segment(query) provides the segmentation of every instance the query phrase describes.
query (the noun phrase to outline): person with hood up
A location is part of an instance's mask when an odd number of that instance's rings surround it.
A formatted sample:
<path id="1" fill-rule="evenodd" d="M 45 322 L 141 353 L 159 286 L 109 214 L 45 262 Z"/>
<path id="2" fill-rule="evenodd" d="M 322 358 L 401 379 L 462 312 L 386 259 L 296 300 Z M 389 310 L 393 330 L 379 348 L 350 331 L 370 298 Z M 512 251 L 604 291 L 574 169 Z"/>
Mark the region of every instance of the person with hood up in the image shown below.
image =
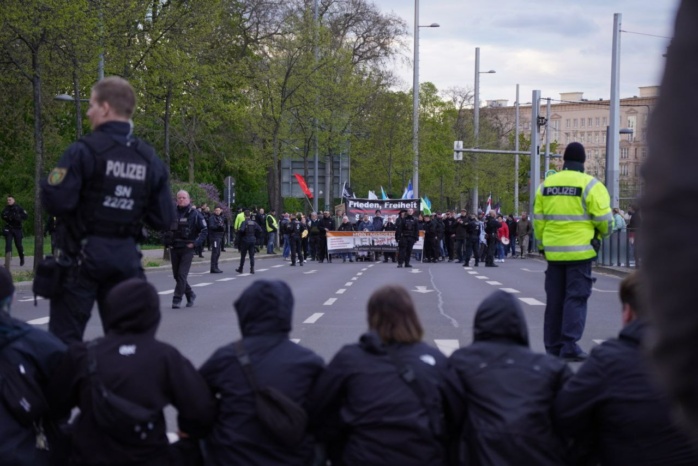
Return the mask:
<path id="1" fill-rule="evenodd" d="M 58 365 L 65 350 L 65 345 L 55 336 L 9 316 L 15 288 L 8 270 L 0 266 L 0 370 L 0 385 L 6 383 L 2 379 L 11 368 L 21 366 L 26 374 L 33 379 L 37 386 L 45 391 L 49 380 Z M 45 466 L 62 463 L 57 453 L 61 453 L 57 424 L 46 415 L 32 426 L 24 425 L 21 421 L 13 416 L 0 395 L 0 461 L 2 465 L 32 466 Z"/>
<path id="2" fill-rule="evenodd" d="M 215 416 L 215 401 L 203 379 L 189 361 L 172 346 L 154 339 L 160 320 L 160 301 L 156 289 L 145 280 L 134 278 L 125 281 L 114 287 L 106 297 L 108 312 L 104 313 L 106 333 L 104 337 L 89 343 L 77 343 L 71 346 L 54 375 L 49 387 L 49 401 L 56 414 L 67 418 L 73 408 L 78 406 L 80 414 L 70 428 L 72 439 L 71 466 L 98 465 L 165 466 L 171 465 L 170 451 L 163 409 L 172 403 L 178 412 L 178 424 L 181 436 L 195 438 L 206 435 Z M 149 432 L 124 441 L 124 432 L 116 432 L 113 427 L 101 427 L 104 423 L 96 413 L 92 389 L 93 378 L 116 395 L 156 414 Z M 95 375 L 90 375 L 89 362 L 95 363 Z"/>
<path id="3" fill-rule="evenodd" d="M 309 392 L 324 368 L 324 361 L 313 352 L 289 340 L 292 323 L 294 300 L 291 290 L 285 282 L 279 281 L 258 280 L 248 287 L 234 303 L 242 336 L 244 348 L 250 359 L 252 369 L 259 387 L 273 387 L 302 406 L 306 406 Z M 200 368 L 200 372 L 219 401 L 219 412 L 212 431 L 205 441 L 208 465 L 303 465 L 312 464 L 314 456 L 314 444 L 312 436 L 308 434 L 296 447 L 287 447 L 278 442 L 258 419 L 253 391 L 237 358 L 236 343 L 231 343 L 218 349 Z"/>
<path id="4" fill-rule="evenodd" d="M 335 356 L 313 390 L 311 419 L 322 433 L 332 463 L 347 466 L 376 466 L 380 465 L 421 466 L 440 466 L 451 464 L 448 454 L 452 432 L 457 430 L 456 423 L 463 418 L 463 398 L 454 373 L 448 368 L 447 359 L 441 352 L 422 342 L 423 330 L 410 295 L 402 286 L 388 284 L 374 292 L 368 301 L 368 316 L 369 332 L 360 337 L 359 343 L 345 346 Z"/>
<path id="5" fill-rule="evenodd" d="M 450 364 L 455 370 L 465 393 L 468 410 L 462 434 L 459 464 L 471 466 L 486 465 L 516 465 L 558 466 L 566 464 L 567 453 L 561 437 L 554 429 L 551 414 L 554 398 L 571 375 L 571 371 L 563 361 L 550 355 L 533 353 L 530 349 L 526 321 L 520 304 L 514 296 L 503 291 L 497 291 L 484 300 L 477 309 L 473 325 L 474 340 L 472 344 L 456 351 L 450 356 Z"/>

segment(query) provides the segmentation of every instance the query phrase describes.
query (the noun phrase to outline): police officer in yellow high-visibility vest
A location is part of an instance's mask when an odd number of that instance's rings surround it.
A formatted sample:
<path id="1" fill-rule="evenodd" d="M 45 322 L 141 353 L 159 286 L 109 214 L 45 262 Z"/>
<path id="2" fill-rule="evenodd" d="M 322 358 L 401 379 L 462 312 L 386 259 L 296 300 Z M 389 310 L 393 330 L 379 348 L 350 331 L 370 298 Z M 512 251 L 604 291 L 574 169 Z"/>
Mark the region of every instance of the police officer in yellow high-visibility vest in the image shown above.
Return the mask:
<path id="1" fill-rule="evenodd" d="M 587 355 L 577 344 L 583 334 L 587 311 L 587 301 L 592 291 L 591 262 L 596 258 L 601 238 L 610 234 L 613 227 L 613 219 L 608 191 L 604 185 L 595 178 L 584 173 L 585 151 L 581 144 L 573 142 L 565 149 L 563 170 L 545 179 L 536 193 L 534 208 L 534 232 L 538 247 L 548 262 L 545 281 L 547 299 L 544 322 L 544 341 L 547 352 L 570 361 L 582 361 Z"/>

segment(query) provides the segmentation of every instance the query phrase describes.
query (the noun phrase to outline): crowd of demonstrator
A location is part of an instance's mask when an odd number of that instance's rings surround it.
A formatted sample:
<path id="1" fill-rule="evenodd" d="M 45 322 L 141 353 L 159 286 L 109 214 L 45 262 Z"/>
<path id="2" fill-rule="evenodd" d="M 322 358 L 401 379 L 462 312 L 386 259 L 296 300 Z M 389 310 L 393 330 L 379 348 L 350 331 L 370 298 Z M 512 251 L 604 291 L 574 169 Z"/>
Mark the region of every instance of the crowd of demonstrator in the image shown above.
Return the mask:
<path id="1" fill-rule="evenodd" d="M 14 288 L 8 272 L 0 268 L 0 346 L 3 352 L 3 383 L 13 389 L 3 391 L 0 406 L 0 459 L 7 465 L 129 465 L 152 466 L 181 465 L 437 465 L 698 465 L 694 444 L 672 421 L 667 397 L 653 384 L 640 347 L 647 331 L 637 275 L 622 280 L 620 291 L 624 327 L 619 336 L 600 345 L 574 375 L 563 360 L 530 350 L 526 319 L 517 298 L 500 290 L 489 296 L 478 306 L 473 325 L 473 343 L 448 357 L 423 342 L 423 330 L 410 294 L 401 286 L 385 286 L 372 293 L 367 306 L 368 331 L 355 343 L 342 347 L 327 365 L 311 350 L 290 341 L 294 298 L 288 285 L 280 281 L 255 280 L 234 303 L 243 339 L 221 347 L 197 370 L 177 349 L 154 338 L 160 321 L 159 297 L 154 287 L 140 278 L 129 279 L 112 288 L 104 303 L 108 307 L 105 337 L 65 347 L 55 336 L 9 317 Z M 262 414 L 269 414 L 269 396 L 293 408 L 295 421 L 282 430 Z M 163 409 L 170 405 L 176 407 L 179 440 L 170 444 Z M 30 418 L 15 397 L 16 392 L 31 398 Z M 34 385 L 43 403 L 28 388 Z"/>

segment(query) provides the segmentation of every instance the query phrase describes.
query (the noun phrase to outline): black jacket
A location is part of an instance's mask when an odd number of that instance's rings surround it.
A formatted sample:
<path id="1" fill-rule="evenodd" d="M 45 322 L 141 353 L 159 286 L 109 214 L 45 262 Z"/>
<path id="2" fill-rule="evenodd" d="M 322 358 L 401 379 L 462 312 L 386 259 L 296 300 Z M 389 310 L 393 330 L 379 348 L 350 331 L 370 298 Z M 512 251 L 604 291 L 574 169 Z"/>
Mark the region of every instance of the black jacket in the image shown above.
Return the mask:
<path id="1" fill-rule="evenodd" d="M 292 322 L 293 298 L 290 288 L 284 282 L 259 280 L 253 283 L 234 304 L 236 310 L 245 348 L 250 357 L 253 370 L 260 387 L 272 386 L 303 406 L 307 405 L 307 397 L 313 384 L 324 368 L 324 361 L 312 351 L 288 340 Z M 310 434 L 297 448 L 287 448 L 277 442 L 258 420 L 252 391 L 235 355 L 234 343 L 218 349 L 201 367 L 200 372 L 219 399 L 219 413 L 212 432 L 206 440 L 206 445 L 209 455 L 208 465 L 312 465 L 313 451 L 313 442 Z"/>
<path id="2" fill-rule="evenodd" d="M 398 358 L 411 366 L 423 390 L 427 395 L 432 414 L 441 410 L 446 417 L 438 427 L 445 434 L 440 436 L 430 427 L 428 411 L 415 393 L 400 376 L 396 366 L 376 334 L 369 333 L 362 336 L 359 343 L 343 347 L 335 356 L 313 390 L 311 410 L 313 420 L 328 443 L 331 457 L 341 459 L 343 466 L 371 466 L 376 465 L 426 466 L 447 464 L 447 439 L 443 435 L 453 431 L 453 420 L 462 417 L 462 397 L 453 374 L 448 368 L 446 357 L 437 350 L 423 343 L 390 345 Z"/>
<path id="3" fill-rule="evenodd" d="M 532 352 L 529 348 L 528 333 L 522 309 L 516 298 L 505 292 L 499 290 L 483 301 L 477 310 L 474 323 L 474 341 L 470 346 L 457 350 L 450 358 L 450 363 L 457 373 L 464 390 L 468 406 L 467 420 L 464 428 L 461 458 L 461 465 L 518 465 L 557 466 L 564 465 L 566 456 L 561 438 L 553 428 L 551 410 L 556 395 L 571 374 L 564 362 L 551 356 Z"/>
<path id="4" fill-rule="evenodd" d="M 108 312 L 103 313 L 106 334 L 94 347 L 97 364 L 97 375 L 102 383 L 113 392 L 145 408 L 162 411 L 151 435 L 144 443 L 125 444 L 112 437 L 98 426 L 93 413 L 90 377 L 87 368 L 87 348 L 85 343 L 78 343 L 71 346 L 52 379 L 49 392 L 56 414 L 67 416 L 72 408 L 78 407 L 81 413 L 72 430 L 72 457 L 75 465 L 123 465 L 156 466 L 167 465 L 168 440 L 166 436 L 166 426 L 162 410 L 171 403 L 177 409 L 179 429 L 195 438 L 204 436 L 216 416 L 214 400 L 205 382 L 190 362 L 171 345 L 156 340 L 154 336 L 160 320 L 159 297 L 153 289 L 151 294 L 135 292 L 129 293 L 128 299 L 107 298 Z M 116 286 L 123 286 L 133 279 Z"/>
<path id="5" fill-rule="evenodd" d="M 12 206 L 8 205 L 4 208 L 1 214 L 0 213 L 2 219 L 5 223 L 8 228 L 17 229 L 21 229 L 23 221 L 27 220 L 28 216 L 26 210 L 22 208 L 19 204 L 15 203 Z"/>
<path id="6" fill-rule="evenodd" d="M 42 389 L 46 388 L 51 377 L 59 363 L 66 348 L 60 340 L 47 332 L 34 328 L 30 325 L 12 318 L 0 310 L 0 357 L 5 361 L 21 361 L 27 373 L 31 375 Z M 58 450 L 59 445 L 54 444 L 55 437 L 50 434 L 57 432 L 55 425 L 48 418 L 44 420 L 44 427 L 49 438 L 49 451 L 36 449 L 36 433 L 34 429 L 25 427 L 18 423 L 7 410 L 4 403 L 0 401 L 0 463 L 4 465 L 23 466 L 42 466 L 51 464 L 49 456 Z"/>
<path id="7" fill-rule="evenodd" d="M 654 465 L 673 466 L 698 464 L 698 452 L 692 450 L 687 436 L 676 427 L 671 418 L 672 409 L 665 393 L 657 387 L 652 378 L 641 344 L 647 325 L 636 319 L 624 327 L 617 339 L 608 340 L 593 350 L 589 358 L 558 395 L 555 405 L 555 417 L 562 431 L 571 438 L 594 445 L 593 450 L 601 465 L 622 465 L 647 466 Z"/>

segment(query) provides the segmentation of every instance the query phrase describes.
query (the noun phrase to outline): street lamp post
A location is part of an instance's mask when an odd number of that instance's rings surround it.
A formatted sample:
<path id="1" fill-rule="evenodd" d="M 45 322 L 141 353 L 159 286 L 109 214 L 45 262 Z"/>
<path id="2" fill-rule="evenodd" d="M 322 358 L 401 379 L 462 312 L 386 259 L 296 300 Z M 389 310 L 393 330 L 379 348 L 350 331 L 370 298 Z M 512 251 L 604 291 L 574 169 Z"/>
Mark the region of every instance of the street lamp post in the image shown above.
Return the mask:
<path id="1" fill-rule="evenodd" d="M 80 139 L 82 132 L 82 117 L 81 102 L 89 102 L 89 99 L 75 99 L 74 97 L 67 94 L 59 94 L 54 97 L 54 100 L 65 102 L 71 102 L 75 104 L 76 118 L 76 135 L 77 139 Z"/>
<path id="2" fill-rule="evenodd" d="M 414 167 L 413 178 L 413 191 L 415 199 L 419 197 L 419 141 L 418 137 L 419 131 L 419 27 L 441 27 L 436 22 L 429 25 L 419 26 L 419 0 L 415 0 L 414 29 L 414 54 L 413 77 L 413 163 Z"/>
<path id="3" fill-rule="evenodd" d="M 480 72 L 480 51 L 479 47 L 476 47 L 475 52 L 475 69 L 474 100 L 474 111 L 473 115 L 474 135 L 474 142 L 475 148 L 479 148 L 479 108 L 480 104 L 479 99 L 479 74 L 492 74 L 497 72 L 494 70 Z M 478 198 L 478 185 L 479 183 L 477 171 L 477 161 L 478 157 L 475 153 L 474 162 L 475 181 L 473 191 L 473 200 L 472 211 L 477 214 L 479 201 Z"/>

